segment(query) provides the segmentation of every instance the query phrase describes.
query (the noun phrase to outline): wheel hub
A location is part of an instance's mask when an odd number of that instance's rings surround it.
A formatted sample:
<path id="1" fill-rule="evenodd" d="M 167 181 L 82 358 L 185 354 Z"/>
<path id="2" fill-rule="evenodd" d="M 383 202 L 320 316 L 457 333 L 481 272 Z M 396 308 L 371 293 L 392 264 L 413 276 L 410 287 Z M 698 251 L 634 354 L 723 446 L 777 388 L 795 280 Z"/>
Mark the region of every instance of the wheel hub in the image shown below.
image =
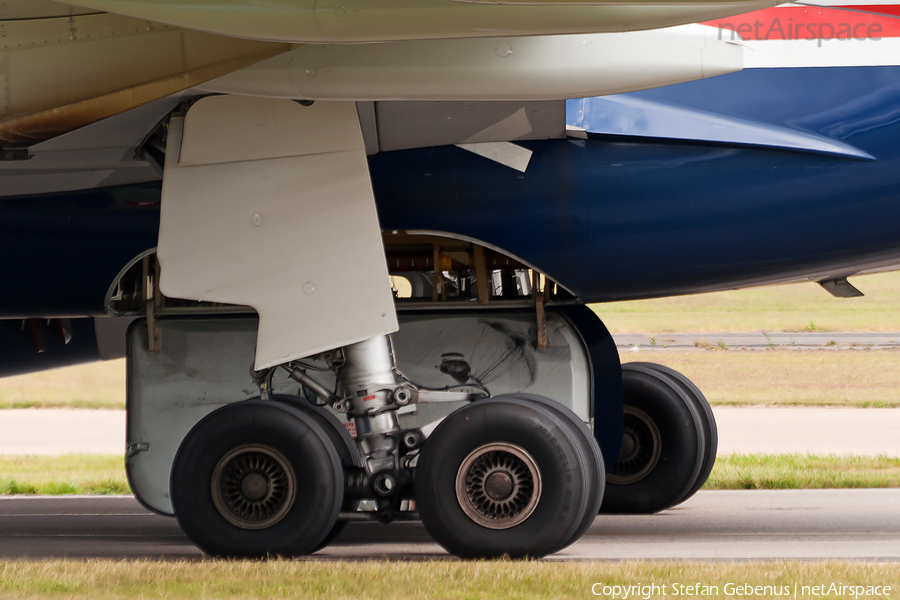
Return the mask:
<path id="1" fill-rule="evenodd" d="M 245 498 L 251 501 L 258 501 L 265 495 L 269 487 L 267 478 L 257 473 L 251 473 L 243 478 L 241 482 L 241 491 Z"/>
<path id="2" fill-rule="evenodd" d="M 659 459 L 661 447 L 659 430 L 654 422 L 644 411 L 631 407 L 625 407 L 623 422 L 624 427 L 623 440 L 620 453 L 614 468 L 607 473 L 607 482 L 619 485 L 627 485 L 643 479 L 656 465 Z"/>
<path id="3" fill-rule="evenodd" d="M 623 434 L 623 438 L 618 461 L 624 457 L 626 460 L 634 456 L 637 448 L 637 442 L 632 431 L 625 431 Z"/>
<path id="4" fill-rule="evenodd" d="M 496 471 L 485 479 L 485 492 L 489 499 L 495 501 L 502 501 L 508 499 L 512 494 L 515 488 L 515 483 L 512 476 L 505 472 Z"/>
<path id="5" fill-rule="evenodd" d="M 263 529 L 272 526 L 281 521 L 293 505 L 296 494 L 296 483 L 293 470 L 283 455 L 272 447 L 259 445 L 245 445 L 234 449 L 221 458 L 214 469 L 211 484 L 212 498 L 219 513 L 230 523 L 243 529 Z"/>
<path id="6" fill-rule="evenodd" d="M 476 523 L 490 529 L 507 529 L 522 523 L 534 512 L 541 494 L 541 477 L 535 461 L 524 449 L 509 443 L 496 443 L 482 446 L 476 449 L 464 460 L 457 473 L 456 482 L 457 499 L 464 512 Z"/>

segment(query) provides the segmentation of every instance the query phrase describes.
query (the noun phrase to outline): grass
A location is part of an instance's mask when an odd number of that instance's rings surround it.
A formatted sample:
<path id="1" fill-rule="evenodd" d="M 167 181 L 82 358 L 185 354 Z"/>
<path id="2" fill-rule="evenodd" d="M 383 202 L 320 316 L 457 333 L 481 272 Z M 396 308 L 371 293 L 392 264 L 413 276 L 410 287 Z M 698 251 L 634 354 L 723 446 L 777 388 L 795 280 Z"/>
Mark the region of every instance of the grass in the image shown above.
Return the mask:
<path id="1" fill-rule="evenodd" d="M 40 373 L 0 378 L 0 408 L 51 408 L 55 407 L 76 408 L 102 408 L 125 409 L 125 360 L 121 360 L 93 363 L 45 371 Z"/>
<path id="2" fill-rule="evenodd" d="M 65 455 L 56 457 L 48 456 L 0 456 L 0 494 L 6 495 L 17 494 L 36 495 L 85 494 L 130 494 L 124 469 L 124 460 L 122 456 L 96 455 Z"/>
<path id="3" fill-rule="evenodd" d="M 900 458 L 852 456 L 784 455 L 768 455 L 754 454 L 722 456 L 718 459 L 705 489 L 796 489 L 819 488 L 900 488 Z M 29 456 L 0 456 L 0 495 L 26 494 L 54 495 L 69 494 L 130 494 L 124 470 L 123 459 L 118 456 L 86 455 L 68 455 L 59 457 Z"/>
<path id="4" fill-rule="evenodd" d="M 786 350 L 744 351 L 737 350 L 696 352 L 691 351 L 639 353 L 624 351 L 620 354 L 622 362 L 647 361 L 661 363 L 683 373 L 695 383 L 713 405 L 847 406 L 852 407 L 900 407 L 900 350 L 858 350 L 839 351 L 823 349 L 799 351 Z"/>
<path id="5" fill-rule="evenodd" d="M 900 458 L 797 454 L 777 455 L 751 454 L 747 455 L 731 455 L 718 458 L 710 477 L 703 489 L 820 489 L 843 488 L 900 488 Z"/>
<path id="6" fill-rule="evenodd" d="M 853 277 L 851 282 L 866 295 L 860 298 L 844 299 L 834 298 L 815 283 L 809 282 L 659 299 L 598 304 L 590 305 L 613 332 L 646 333 L 650 334 L 675 332 L 694 333 L 763 331 L 900 331 L 900 272 Z"/>
<path id="7" fill-rule="evenodd" d="M 84 561 L 0 561 L 0 594 L 4 598 L 64 598 L 102 600 L 125 598 L 200 598 L 209 599 L 292 598 L 340 600 L 349 599 L 479 599 L 492 600 L 531 598 L 538 600 L 596 597 L 592 588 L 604 597 L 612 597 L 612 588 L 603 596 L 603 586 L 620 586 L 616 597 L 623 598 L 621 587 L 657 585 L 661 588 L 628 597 L 668 598 L 686 595 L 687 587 L 678 587 L 679 594 L 673 594 L 673 586 L 716 586 L 719 597 L 743 597 L 730 585 L 771 586 L 751 596 L 774 597 L 779 593 L 792 596 L 796 583 L 799 597 L 855 597 L 863 597 L 865 591 L 844 589 L 842 594 L 813 595 L 811 586 L 890 586 L 890 592 L 875 597 L 900 598 L 900 563 L 868 563 L 844 561 L 664 562 L 625 561 L 616 563 L 531 561 L 433 561 L 419 562 L 391 561 L 329 562 L 307 561 L 215 561 L 175 562 L 94 560 Z"/>

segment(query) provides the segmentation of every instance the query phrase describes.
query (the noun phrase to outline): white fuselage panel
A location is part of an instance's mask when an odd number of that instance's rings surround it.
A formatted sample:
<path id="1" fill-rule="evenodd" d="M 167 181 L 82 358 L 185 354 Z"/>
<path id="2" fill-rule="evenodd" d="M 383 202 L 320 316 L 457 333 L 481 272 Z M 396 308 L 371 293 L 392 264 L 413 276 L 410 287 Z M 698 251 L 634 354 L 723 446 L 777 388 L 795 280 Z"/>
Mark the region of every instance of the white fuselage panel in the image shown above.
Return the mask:
<path id="1" fill-rule="evenodd" d="M 416 41 L 345 45 L 308 45 L 204 84 L 197 89 L 213 92 L 287 98 L 366 101 L 371 100 L 550 100 L 616 94 L 705 78 L 741 70 L 743 63 L 743 48 L 739 41 L 722 40 L 715 28 L 699 25 L 684 26 L 632 33 Z"/>

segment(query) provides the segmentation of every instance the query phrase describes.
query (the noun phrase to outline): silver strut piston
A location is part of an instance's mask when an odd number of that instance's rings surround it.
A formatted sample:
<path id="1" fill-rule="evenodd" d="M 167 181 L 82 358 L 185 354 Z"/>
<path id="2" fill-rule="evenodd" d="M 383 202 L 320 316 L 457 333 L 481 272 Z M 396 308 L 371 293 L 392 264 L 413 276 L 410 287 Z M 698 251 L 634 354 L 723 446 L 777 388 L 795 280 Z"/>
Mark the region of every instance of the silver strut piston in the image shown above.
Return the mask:
<path id="1" fill-rule="evenodd" d="M 400 431 L 395 404 L 392 397 L 397 384 L 395 373 L 395 363 L 389 336 L 378 336 L 343 348 L 344 364 L 339 374 L 340 396 L 347 401 L 346 411 L 356 424 L 357 440 L 363 455 L 366 459 L 366 470 L 371 474 L 396 470 L 397 447 Z M 389 493 L 392 482 L 382 482 L 386 487 L 381 493 Z"/>

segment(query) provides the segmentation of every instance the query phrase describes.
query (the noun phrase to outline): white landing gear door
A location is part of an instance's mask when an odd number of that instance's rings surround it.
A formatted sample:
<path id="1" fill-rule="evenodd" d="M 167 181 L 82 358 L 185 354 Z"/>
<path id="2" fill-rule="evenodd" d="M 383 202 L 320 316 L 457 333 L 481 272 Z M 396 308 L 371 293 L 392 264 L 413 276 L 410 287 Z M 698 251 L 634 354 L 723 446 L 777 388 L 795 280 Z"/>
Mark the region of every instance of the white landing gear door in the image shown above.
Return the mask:
<path id="1" fill-rule="evenodd" d="M 306 107 L 292 101 L 218 95 L 199 100 L 182 119 L 171 119 L 163 183 L 158 258 L 161 266 L 160 289 L 168 297 L 252 306 L 260 314 L 255 366 L 257 370 L 396 331 L 398 327 L 362 137 L 355 105 L 351 102 L 318 102 Z"/>

